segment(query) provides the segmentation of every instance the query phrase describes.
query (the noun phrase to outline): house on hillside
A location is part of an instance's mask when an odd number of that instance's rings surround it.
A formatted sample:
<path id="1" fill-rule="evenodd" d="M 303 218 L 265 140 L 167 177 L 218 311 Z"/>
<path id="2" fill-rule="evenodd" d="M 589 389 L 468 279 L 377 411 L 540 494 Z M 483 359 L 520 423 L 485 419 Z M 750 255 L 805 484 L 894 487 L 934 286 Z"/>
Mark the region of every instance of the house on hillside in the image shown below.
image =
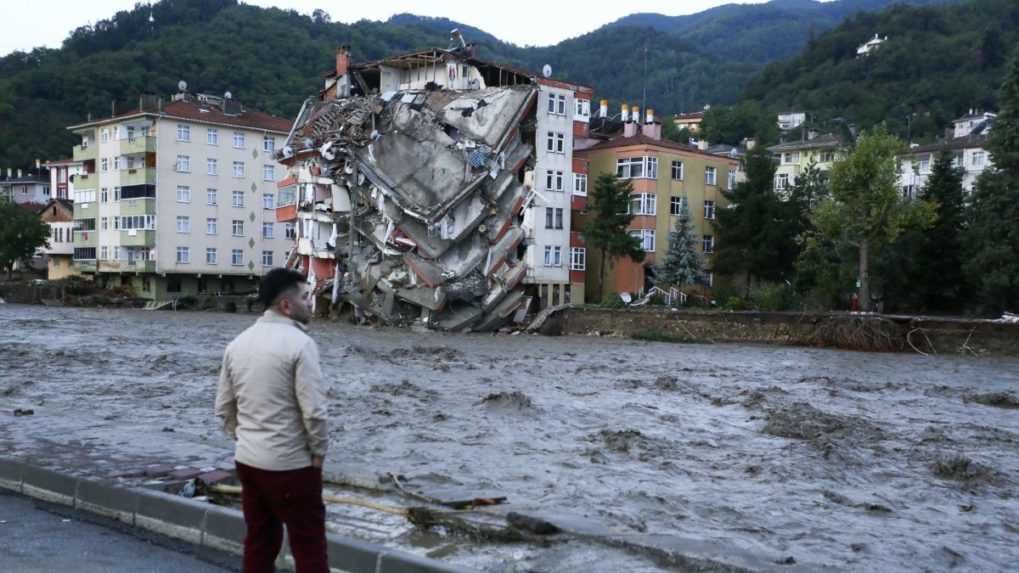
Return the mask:
<path id="1" fill-rule="evenodd" d="M 846 154 L 843 142 L 836 136 L 832 134 L 816 135 L 812 133 L 803 140 L 783 143 L 767 148 L 778 160 L 774 184 L 775 191 L 781 196 L 786 196 L 800 175 L 813 165 L 823 172 L 830 172 L 836 161 L 844 159 Z"/>
<path id="2" fill-rule="evenodd" d="M 877 33 L 874 37 L 858 47 L 857 52 L 857 57 L 864 57 L 869 55 L 880 48 L 881 45 L 888 40 L 888 37 L 881 38 Z"/>
<path id="3" fill-rule="evenodd" d="M 996 114 L 987 112 L 976 112 L 971 109 L 968 114 L 955 120 L 952 127 L 947 131 L 945 140 L 925 145 L 914 146 L 905 153 L 899 156 L 899 187 L 904 198 L 917 198 L 925 187 L 934 164 L 941 153 L 950 153 L 953 159 L 953 166 L 962 170 L 963 174 L 962 186 L 966 195 L 972 193 L 976 181 L 983 171 L 992 167 L 991 157 L 985 149 Z"/>

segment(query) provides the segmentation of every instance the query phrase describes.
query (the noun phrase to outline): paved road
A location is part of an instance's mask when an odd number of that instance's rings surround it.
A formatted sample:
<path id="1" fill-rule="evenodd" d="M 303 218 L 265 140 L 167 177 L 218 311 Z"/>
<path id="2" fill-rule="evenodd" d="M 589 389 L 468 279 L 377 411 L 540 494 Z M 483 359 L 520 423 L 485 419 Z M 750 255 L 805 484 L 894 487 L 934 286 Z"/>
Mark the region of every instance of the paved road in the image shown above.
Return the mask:
<path id="1" fill-rule="evenodd" d="M 0 568 L 6 573 L 46 573 L 57 572 L 106 573 L 133 572 L 156 573 L 184 572 L 193 573 L 222 573 L 233 570 L 230 556 L 210 553 L 199 558 L 194 547 L 164 538 L 141 538 L 125 530 L 124 526 L 76 513 L 68 509 L 49 506 L 24 497 L 8 494 L 0 489 Z M 217 562 L 228 568 L 212 563 Z"/>

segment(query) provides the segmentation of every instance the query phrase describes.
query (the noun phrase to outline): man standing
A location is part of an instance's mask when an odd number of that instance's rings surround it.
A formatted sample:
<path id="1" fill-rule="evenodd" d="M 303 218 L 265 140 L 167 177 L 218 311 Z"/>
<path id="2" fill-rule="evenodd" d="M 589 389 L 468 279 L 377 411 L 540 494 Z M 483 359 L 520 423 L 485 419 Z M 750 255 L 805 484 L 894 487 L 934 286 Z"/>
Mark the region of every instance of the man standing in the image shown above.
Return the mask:
<path id="1" fill-rule="evenodd" d="M 304 276 L 289 269 L 274 269 L 265 276 L 260 285 L 259 299 L 267 309 L 262 317 L 229 344 L 224 354 L 215 407 L 217 416 L 222 419 L 226 430 L 236 440 L 235 459 L 237 473 L 242 485 L 242 502 L 247 530 L 244 546 L 243 569 L 245 573 L 272 572 L 283 541 L 283 525 L 286 525 L 298 573 L 327 573 L 329 569 L 325 537 L 325 510 L 322 498 L 322 465 L 328 444 L 325 401 L 321 389 L 321 375 L 317 345 L 305 332 L 312 315 L 309 289 Z"/>

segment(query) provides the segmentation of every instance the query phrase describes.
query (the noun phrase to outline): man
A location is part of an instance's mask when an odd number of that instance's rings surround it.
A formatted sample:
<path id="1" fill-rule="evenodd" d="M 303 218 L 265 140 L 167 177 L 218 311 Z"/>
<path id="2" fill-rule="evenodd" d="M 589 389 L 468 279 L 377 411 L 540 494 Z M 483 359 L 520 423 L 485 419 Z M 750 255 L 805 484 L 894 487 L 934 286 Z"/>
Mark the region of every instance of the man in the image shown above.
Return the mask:
<path id="1" fill-rule="evenodd" d="M 322 465 L 328 444 L 325 401 L 321 389 L 321 375 L 317 345 L 305 332 L 312 315 L 309 289 L 304 276 L 289 269 L 274 269 L 264 277 L 259 290 L 259 299 L 267 309 L 261 318 L 229 344 L 224 354 L 215 407 L 227 431 L 236 440 L 235 459 L 237 473 L 242 485 L 242 502 L 247 530 L 244 546 L 243 569 L 245 573 L 272 572 L 282 544 L 285 523 L 298 573 L 323 573 L 329 571 L 325 537 L 325 510 L 322 498 Z"/>

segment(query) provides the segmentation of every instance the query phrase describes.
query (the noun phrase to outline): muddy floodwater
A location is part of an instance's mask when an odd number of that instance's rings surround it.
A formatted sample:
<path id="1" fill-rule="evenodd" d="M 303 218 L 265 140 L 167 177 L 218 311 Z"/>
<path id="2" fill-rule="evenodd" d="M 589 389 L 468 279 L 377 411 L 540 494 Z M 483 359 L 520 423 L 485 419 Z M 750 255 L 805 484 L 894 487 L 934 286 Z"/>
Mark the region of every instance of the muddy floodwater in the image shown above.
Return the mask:
<path id="1" fill-rule="evenodd" d="M 731 565 L 753 570 L 1014 571 L 1019 559 L 1019 359 L 860 353 L 750 345 L 681 345 L 606 338 L 436 334 L 315 323 L 311 331 L 321 350 L 331 425 L 330 467 L 359 476 L 399 475 L 418 491 L 456 491 L 479 496 L 504 496 L 515 511 L 548 517 L 587 535 L 546 543 L 472 543 L 442 530 L 425 536 L 402 524 L 330 507 L 335 530 L 487 571 L 678 571 L 695 562 L 709 569 Z M 211 411 L 224 345 L 256 318 L 251 315 L 96 310 L 0 305 L 0 454 L 65 467 L 84 475 L 110 476 L 145 463 L 228 465 L 232 452 Z M 33 415 L 14 416 L 14 409 L 32 409 Z"/>

